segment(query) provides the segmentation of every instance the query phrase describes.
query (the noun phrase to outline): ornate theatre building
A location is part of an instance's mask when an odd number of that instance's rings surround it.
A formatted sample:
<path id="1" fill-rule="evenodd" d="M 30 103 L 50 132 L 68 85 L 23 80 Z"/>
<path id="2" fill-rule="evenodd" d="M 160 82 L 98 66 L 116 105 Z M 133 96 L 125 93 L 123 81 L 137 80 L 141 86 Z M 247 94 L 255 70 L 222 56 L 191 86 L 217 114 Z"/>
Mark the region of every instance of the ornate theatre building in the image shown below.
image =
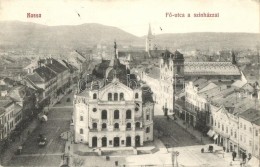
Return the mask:
<path id="1" fill-rule="evenodd" d="M 139 81 L 134 74 L 130 74 L 130 70 L 125 65 L 121 64 L 118 58 L 116 43 L 115 44 L 115 54 L 111 60 L 103 60 L 100 64 L 96 65 L 91 75 L 92 81 L 87 83 L 86 89 L 77 93 L 74 98 L 74 110 L 73 114 L 74 128 L 74 137 L 76 143 L 85 143 L 89 145 L 89 147 L 125 147 L 136 146 L 134 147 L 142 146 L 144 142 L 153 140 L 153 125 L 154 105 L 151 91 Z"/>

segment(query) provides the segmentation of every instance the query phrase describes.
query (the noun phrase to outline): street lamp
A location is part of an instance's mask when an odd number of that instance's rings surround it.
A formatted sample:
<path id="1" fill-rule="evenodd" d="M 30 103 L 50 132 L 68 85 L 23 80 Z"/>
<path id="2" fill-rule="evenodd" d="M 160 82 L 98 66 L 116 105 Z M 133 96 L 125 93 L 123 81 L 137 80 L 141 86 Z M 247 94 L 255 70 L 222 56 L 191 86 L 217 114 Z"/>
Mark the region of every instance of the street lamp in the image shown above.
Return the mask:
<path id="1" fill-rule="evenodd" d="M 179 152 L 177 151 L 173 151 L 172 154 L 172 163 L 173 167 L 175 166 L 175 160 L 176 158 L 176 163 L 177 167 L 178 167 L 178 163 L 177 158 L 179 156 Z"/>

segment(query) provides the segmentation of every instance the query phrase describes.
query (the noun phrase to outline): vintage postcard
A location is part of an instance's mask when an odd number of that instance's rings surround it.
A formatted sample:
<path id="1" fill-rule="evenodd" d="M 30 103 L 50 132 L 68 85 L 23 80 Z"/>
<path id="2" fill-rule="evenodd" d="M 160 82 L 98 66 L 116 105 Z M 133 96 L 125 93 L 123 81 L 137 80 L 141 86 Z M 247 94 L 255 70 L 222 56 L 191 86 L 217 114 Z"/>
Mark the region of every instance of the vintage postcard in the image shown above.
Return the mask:
<path id="1" fill-rule="evenodd" d="M 10 0 L 0 0 L 0 166 L 93 167 L 142 167 L 146 166 L 167 167 L 260 167 L 260 50 L 260 0 L 254 0 Z"/>

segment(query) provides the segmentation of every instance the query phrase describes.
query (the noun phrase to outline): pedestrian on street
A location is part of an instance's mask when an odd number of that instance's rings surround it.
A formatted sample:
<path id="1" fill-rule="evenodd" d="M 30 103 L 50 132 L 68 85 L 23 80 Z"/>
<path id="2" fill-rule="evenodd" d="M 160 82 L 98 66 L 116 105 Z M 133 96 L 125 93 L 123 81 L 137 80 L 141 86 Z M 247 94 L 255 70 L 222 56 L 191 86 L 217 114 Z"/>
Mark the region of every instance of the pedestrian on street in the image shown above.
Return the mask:
<path id="1" fill-rule="evenodd" d="M 245 154 L 247 153 L 243 153 L 242 156 L 243 162 L 246 162 L 247 155 Z"/>
<path id="2" fill-rule="evenodd" d="M 236 156 L 236 152 L 234 150 L 232 153 L 233 162 Z"/>
<path id="3" fill-rule="evenodd" d="M 68 150 L 70 151 L 70 146 L 68 146 Z"/>

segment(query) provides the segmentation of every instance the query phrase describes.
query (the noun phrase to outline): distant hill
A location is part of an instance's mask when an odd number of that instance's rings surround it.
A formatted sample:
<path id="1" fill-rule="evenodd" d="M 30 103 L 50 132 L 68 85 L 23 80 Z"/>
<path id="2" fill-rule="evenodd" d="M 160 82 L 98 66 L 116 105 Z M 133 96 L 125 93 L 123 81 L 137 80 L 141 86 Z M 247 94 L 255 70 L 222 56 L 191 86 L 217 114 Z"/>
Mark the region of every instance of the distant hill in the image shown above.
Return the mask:
<path id="1" fill-rule="evenodd" d="M 119 45 L 132 45 L 145 46 L 145 36 L 139 37 L 133 35 L 118 28 L 94 23 L 87 23 L 87 24 L 68 26 L 70 25 L 56 26 L 48 26 L 32 23 L 16 21 L 0 21 L 0 47 L 6 46 L 26 49 L 26 48 L 51 49 L 70 49 L 91 47 L 96 44 L 100 43 L 113 45 L 113 41 L 116 40 Z M 248 33 L 212 33 L 205 32 L 201 33 L 193 33 L 171 34 L 165 34 L 155 35 L 156 43 L 162 48 L 168 48 L 188 50 L 201 49 L 210 49 L 219 50 L 227 48 L 231 48 L 235 49 L 239 48 L 243 49 L 248 48 L 255 48 L 257 42 L 260 38 L 258 34 Z"/>
<path id="2" fill-rule="evenodd" d="M 113 41 L 116 39 L 117 42 L 121 44 L 131 44 L 134 42 L 139 40 L 140 38 L 126 32 L 115 27 L 107 26 L 99 24 L 91 23 L 79 25 L 71 26 L 48 26 L 32 23 L 21 22 L 15 21 L 0 22 L 0 45 L 13 45 L 20 46 L 24 48 L 28 47 L 51 48 L 67 48 L 88 47 L 89 45 L 93 46 L 93 44 L 102 43 L 111 43 L 113 46 Z"/>
<path id="3" fill-rule="evenodd" d="M 192 50 L 197 49 L 201 49 L 205 50 L 208 49 L 213 50 L 232 49 L 255 49 L 258 41 L 260 42 L 260 35 L 256 33 L 231 33 L 209 32 L 199 32 L 197 33 L 188 33 L 164 34 L 156 35 L 155 38 L 157 44 L 158 42 L 159 46 L 162 46 L 178 49 Z"/>

